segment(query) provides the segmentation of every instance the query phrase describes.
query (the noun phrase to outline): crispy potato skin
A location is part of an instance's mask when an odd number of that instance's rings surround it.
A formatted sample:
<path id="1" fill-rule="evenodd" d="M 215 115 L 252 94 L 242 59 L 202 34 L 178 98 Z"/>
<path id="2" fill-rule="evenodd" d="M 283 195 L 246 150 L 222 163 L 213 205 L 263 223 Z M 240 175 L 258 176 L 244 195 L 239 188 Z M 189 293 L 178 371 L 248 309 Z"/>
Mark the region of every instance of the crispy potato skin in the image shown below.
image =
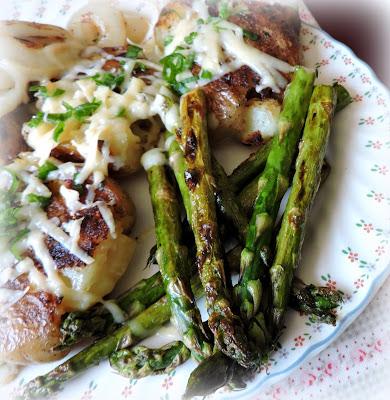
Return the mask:
<path id="1" fill-rule="evenodd" d="M 253 99 L 263 100 L 274 99 L 282 103 L 283 93 L 276 94 L 267 88 L 258 94 L 254 88 L 261 82 L 261 77 L 248 67 L 244 66 L 218 79 L 211 82 L 204 87 L 209 113 L 209 125 L 215 139 L 219 139 L 226 134 L 235 135 L 243 144 L 259 144 L 263 140 L 261 131 L 243 131 L 243 127 L 253 125 L 246 120 L 250 117 L 249 108 Z M 271 5 L 261 1 L 244 0 L 237 2 L 237 12 L 232 14 L 228 19 L 233 23 L 256 35 L 256 40 L 245 38 L 246 42 L 259 50 L 293 65 L 301 64 L 299 43 L 300 21 L 298 12 L 290 7 L 277 4 Z M 186 13 L 191 5 L 190 1 L 172 1 L 162 11 L 155 27 L 158 44 L 162 49 L 164 39 L 170 32 L 172 28 Z M 211 15 L 218 15 L 218 11 L 215 5 L 211 5 L 209 9 Z M 195 66 L 193 73 L 200 68 Z M 290 76 L 285 76 L 289 80 Z"/>
<path id="2" fill-rule="evenodd" d="M 63 357 L 68 352 L 53 350 L 59 344 L 61 316 L 68 311 L 61 299 L 50 293 L 30 288 L 26 295 L 7 310 L 7 314 L 0 317 L 0 362 L 6 362 L 24 365 L 34 362 L 43 362 L 52 361 Z M 134 223 L 135 206 L 114 180 L 107 178 L 95 192 L 95 201 L 101 200 L 107 204 L 114 200 L 115 204 L 111 208 L 117 227 L 120 231 L 125 230 L 130 230 Z M 101 249 L 106 246 L 109 235 L 109 230 L 97 207 L 84 210 L 77 217 L 85 216 L 80 231 L 79 246 L 94 258 L 99 256 Z M 46 210 L 49 218 L 57 217 L 62 222 L 67 222 L 72 218 L 59 191 L 62 184 L 72 189 L 73 182 L 69 181 L 52 181 L 47 184 L 52 193 L 52 199 Z M 59 243 L 47 236 L 45 240 L 50 253 L 58 269 L 71 268 L 88 268 L 79 259 L 70 253 Z M 15 280 L 7 283 L 7 288 L 21 290 L 27 288 L 30 284 L 26 275 L 22 275 Z M 27 255 L 32 258 L 36 267 L 43 273 L 43 268 L 39 260 L 35 258 L 34 254 L 31 250 Z M 84 201 L 86 194 L 85 189 L 79 200 Z M 110 264 L 103 267 L 110 268 Z M 104 279 L 104 275 L 97 278 Z"/>

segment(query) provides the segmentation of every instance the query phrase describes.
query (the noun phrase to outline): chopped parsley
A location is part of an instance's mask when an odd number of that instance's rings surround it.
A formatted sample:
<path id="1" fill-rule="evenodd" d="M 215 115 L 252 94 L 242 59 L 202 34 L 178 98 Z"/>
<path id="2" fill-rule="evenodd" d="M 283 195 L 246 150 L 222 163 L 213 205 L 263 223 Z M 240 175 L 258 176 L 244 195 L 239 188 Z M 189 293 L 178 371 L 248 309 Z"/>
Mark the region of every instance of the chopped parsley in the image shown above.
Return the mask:
<path id="1" fill-rule="evenodd" d="M 202 70 L 201 74 L 200 75 L 201 78 L 204 79 L 212 79 L 213 75 L 211 71 L 206 70 Z"/>
<path id="2" fill-rule="evenodd" d="M 230 11 L 229 6 L 227 2 L 223 2 L 220 6 L 219 13 L 219 17 L 222 19 L 228 19 L 230 15 Z"/>
<path id="3" fill-rule="evenodd" d="M 188 89 L 185 84 L 185 82 L 177 82 L 177 75 L 191 69 L 194 63 L 196 53 L 192 52 L 187 55 L 182 54 L 180 51 L 185 49 L 179 45 L 173 53 L 167 56 L 160 60 L 160 62 L 163 66 L 163 77 L 171 86 L 174 90 L 180 94 L 185 93 Z"/>
<path id="4" fill-rule="evenodd" d="M 257 41 L 259 39 L 259 35 L 255 33 L 245 29 L 243 29 L 243 33 L 244 37 L 249 39 L 253 41 Z"/>
<path id="5" fill-rule="evenodd" d="M 138 58 L 138 57 L 143 50 L 142 48 L 135 45 L 129 45 L 126 53 L 126 57 L 129 58 L 135 59 Z"/>
<path id="6" fill-rule="evenodd" d="M 48 205 L 50 201 L 50 197 L 41 196 L 33 193 L 31 193 L 27 195 L 27 200 L 31 203 L 39 203 L 42 208 L 47 206 Z"/>
<path id="7" fill-rule="evenodd" d="M 53 133 L 53 140 L 58 141 L 60 136 L 64 130 L 65 126 L 65 121 L 73 117 L 82 123 L 96 111 L 101 105 L 101 101 L 96 101 L 95 98 L 92 102 L 88 102 L 75 107 L 74 107 L 67 103 L 63 102 L 64 107 L 68 110 L 64 113 L 52 113 L 46 114 L 39 112 L 26 124 L 30 127 L 36 127 L 43 122 L 46 122 L 57 125 L 56 126 Z"/>
<path id="8" fill-rule="evenodd" d="M 58 167 L 49 161 L 46 161 L 43 165 L 38 168 L 38 178 L 44 181 L 45 180 L 47 179 L 49 173 L 53 171 L 58 169 Z"/>
<path id="9" fill-rule="evenodd" d="M 29 92 L 31 92 L 35 93 L 40 96 L 45 98 L 49 98 L 62 96 L 65 92 L 65 90 L 58 88 L 54 89 L 54 91 L 50 92 L 48 91 L 47 87 L 39 85 L 34 85 L 29 88 Z"/>
<path id="10" fill-rule="evenodd" d="M 10 250 L 11 252 L 17 260 L 21 260 L 21 253 L 18 245 L 20 241 L 26 237 L 30 231 L 26 228 L 20 230 L 16 235 L 10 242 Z"/>
<path id="11" fill-rule="evenodd" d="M 124 82 L 125 76 L 123 73 L 118 75 L 115 75 L 111 73 L 106 73 L 99 74 L 101 73 L 98 73 L 91 77 L 92 81 L 93 79 L 97 85 L 106 86 L 110 88 L 110 89 L 114 89 L 121 86 Z"/>
<path id="12" fill-rule="evenodd" d="M 197 32 L 193 32 L 191 33 L 187 36 L 184 39 L 185 43 L 189 44 L 187 45 L 192 45 L 194 41 L 194 40 L 198 35 L 198 33 Z"/>
<path id="13" fill-rule="evenodd" d="M 164 40 L 164 46 L 167 47 L 171 42 L 172 44 L 173 39 L 174 39 L 173 35 L 167 35 Z"/>
<path id="14" fill-rule="evenodd" d="M 124 107 L 120 107 L 120 108 L 117 114 L 116 115 L 117 118 L 125 118 L 127 115 L 126 108 Z"/>
<path id="15" fill-rule="evenodd" d="M 144 72 L 147 70 L 147 66 L 144 63 L 138 62 L 137 61 L 134 67 L 135 72 L 136 71 Z"/>

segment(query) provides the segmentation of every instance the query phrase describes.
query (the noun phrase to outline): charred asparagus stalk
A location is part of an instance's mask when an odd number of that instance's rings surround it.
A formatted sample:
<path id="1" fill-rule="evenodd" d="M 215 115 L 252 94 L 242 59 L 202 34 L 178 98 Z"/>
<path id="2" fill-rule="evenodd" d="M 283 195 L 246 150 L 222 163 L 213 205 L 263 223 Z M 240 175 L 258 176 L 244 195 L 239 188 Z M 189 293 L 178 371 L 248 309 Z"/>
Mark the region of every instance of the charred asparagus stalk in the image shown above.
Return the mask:
<path id="1" fill-rule="evenodd" d="M 152 335 L 164 324 L 170 320 L 171 316 L 171 310 L 170 305 L 166 296 L 164 296 L 137 316 L 123 323 L 121 327 L 108 335 L 92 344 L 74 356 L 67 360 L 45 375 L 37 377 L 25 385 L 24 396 L 27 398 L 38 398 L 52 394 L 61 389 L 62 385 L 94 365 L 98 365 L 100 361 L 108 358 L 113 352 L 130 347 L 138 343 L 142 340 Z M 192 282 L 192 288 L 194 295 L 198 298 L 202 296 L 203 290 L 198 278 Z"/>
<path id="2" fill-rule="evenodd" d="M 260 307 L 262 292 L 262 285 L 261 280 L 266 276 L 267 268 L 271 261 L 269 247 L 272 237 L 275 221 L 281 200 L 289 185 L 289 176 L 306 115 L 313 88 L 314 73 L 307 71 L 303 68 L 298 67 L 295 72 L 294 77 L 286 91 L 279 121 L 279 132 L 273 139 L 270 152 L 265 169 L 259 181 L 259 193 L 254 207 L 254 211 L 248 229 L 245 247 L 241 255 L 241 274 L 239 283 L 234 290 L 243 318 L 249 320 L 256 315 Z"/>
<path id="3" fill-rule="evenodd" d="M 190 358 L 191 353 L 182 341 L 176 341 L 156 349 L 151 349 L 144 346 L 136 346 L 130 349 L 125 349 L 114 352 L 109 358 L 111 367 L 124 377 L 137 379 L 152 375 L 166 374 L 185 362 Z"/>
<path id="4" fill-rule="evenodd" d="M 233 192 L 238 193 L 242 190 L 244 186 L 254 179 L 265 167 L 272 143 L 272 139 L 262 144 L 256 152 L 252 153 L 250 156 L 234 169 L 232 173 L 229 177 L 229 183 L 231 188 Z"/>
<path id="5" fill-rule="evenodd" d="M 336 90 L 332 87 L 323 85 L 315 88 L 311 101 L 298 157 L 292 187 L 276 243 L 276 255 L 270 271 L 273 298 L 272 319 L 275 330 L 280 329 L 287 304 L 294 272 L 299 262 L 301 249 L 304 238 L 305 227 L 309 212 L 319 186 L 321 171 L 330 132 L 331 125 L 336 105 Z"/>
<path id="6" fill-rule="evenodd" d="M 90 309 L 85 311 L 73 312 L 66 314 L 61 324 L 61 347 L 68 347 L 73 345 L 84 339 L 94 337 L 100 337 L 104 335 L 118 327 L 114 320 L 111 312 L 102 304 L 97 304 Z M 120 296 L 116 301 L 117 304 L 124 313 L 128 319 L 134 318 L 166 294 L 163 284 L 161 275 L 158 273 L 149 278 L 142 280 L 132 288 Z"/>
<path id="7" fill-rule="evenodd" d="M 191 203 L 191 210 L 190 222 L 194 235 L 197 251 L 197 262 L 200 278 L 206 294 L 206 303 L 209 316 L 209 326 L 214 335 L 217 346 L 226 354 L 234 359 L 242 366 L 249 367 L 256 365 L 257 359 L 250 350 L 241 319 L 234 313 L 224 271 L 223 250 L 219 238 L 218 228 L 216 222 L 216 209 L 214 193 L 214 180 L 212 174 L 212 167 L 207 134 L 206 119 L 206 106 L 203 92 L 199 89 L 182 96 L 180 108 L 182 127 L 180 141 L 184 154 L 186 166 L 185 177 Z"/>
<path id="8" fill-rule="evenodd" d="M 163 279 L 164 285 L 171 307 L 174 322 L 186 345 L 191 351 L 195 359 L 200 361 L 212 354 L 212 347 L 203 326 L 202 320 L 193 295 L 190 284 L 191 268 L 188 262 L 188 250 L 182 243 L 182 236 L 179 203 L 174 189 L 168 179 L 165 168 L 166 159 L 164 154 L 156 148 L 144 154 L 141 161 L 147 173 L 150 195 L 153 207 L 157 245 L 157 259 Z"/>

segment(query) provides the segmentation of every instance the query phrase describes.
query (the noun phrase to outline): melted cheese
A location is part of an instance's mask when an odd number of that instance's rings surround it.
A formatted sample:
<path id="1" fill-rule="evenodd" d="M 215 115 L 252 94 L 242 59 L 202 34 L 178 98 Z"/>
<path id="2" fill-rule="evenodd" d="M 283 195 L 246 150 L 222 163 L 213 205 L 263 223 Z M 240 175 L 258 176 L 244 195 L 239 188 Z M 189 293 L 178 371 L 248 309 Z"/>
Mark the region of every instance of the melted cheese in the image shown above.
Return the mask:
<path id="1" fill-rule="evenodd" d="M 144 153 L 144 154 L 141 159 L 141 163 L 143 167 L 146 171 L 155 166 L 165 165 L 167 161 L 165 156 L 161 149 L 156 148 L 156 149 L 149 150 L 148 152 Z"/>

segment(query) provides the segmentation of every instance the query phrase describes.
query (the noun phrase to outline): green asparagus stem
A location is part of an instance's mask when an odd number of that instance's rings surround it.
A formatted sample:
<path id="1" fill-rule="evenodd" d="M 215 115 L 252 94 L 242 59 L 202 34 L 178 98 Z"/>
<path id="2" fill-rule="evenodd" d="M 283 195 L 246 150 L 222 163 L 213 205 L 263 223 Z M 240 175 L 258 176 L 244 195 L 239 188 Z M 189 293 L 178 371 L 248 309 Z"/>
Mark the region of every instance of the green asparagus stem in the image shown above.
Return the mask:
<path id="1" fill-rule="evenodd" d="M 253 214 L 248 229 L 245 248 L 241 255 L 241 274 L 239 283 L 234 290 L 243 318 L 249 320 L 257 314 L 261 303 L 262 291 L 261 279 L 265 277 L 270 261 L 270 246 L 275 221 L 281 200 L 289 185 L 289 176 L 307 111 L 313 87 L 314 73 L 306 71 L 304 68 L 298 67 L 295 72 L 293 80 L 286 90 L 282 109 L 279 121 L 279 134 L 273 138 L 270 152 L 265 169 L 259 181 L 259 193 L 255 205 Z"/>
<path id="2" fill-rule="evenodd" d="M 243 213 L 234 193 L 231 189 L 228 177 L 222 166 L 214 157 L 212 161 L 213 165 L 213 173 L 215 180 L 215 195 L 218 209 L 224 218 L 225 221 L 234 228 L 241 242 L 244 244 L 245 240 L 248 222 L 246 215 Z"/>
<path id="3" fill-rule="evenodd" d="M 320 322 L 335 325 L 336 323 L 336 308 L 338 308 L 343 301 L 343 296 L 339 291 L 326 287 L 318 287 L 311 284 L 309 285 L 302 284 L 298 279 L 294 278 L 291 291 L 289 298 L 289 306 L 295 310 L 311 317 Z"/>
<path id="4" fill-rule="evenodd" d="M 24 396 L 28 398 L 38 398 L 52 394 L 61 389 L 64 383 L 72 379 L 87 369 L 95 365 L 107 358 L 114 352 L 134 345 L 157 332 L 160 327 L 170 320 L 171 314 L 170 306 L 167 297 L 164 296 L 137 316 L 125 322 L 120 328 L 87 347 L 76 355 L 67 360 L 47 374 L 38 377 L 29 382 L 25 385 Z M 192 289 L 197 299 L 203 295 L 203 290 L 198 278 L 192 282 Z"/>
<path id="5" fill-rule="evenodd" d="M 188 262 L 188 249 L 181 244 L 182 236 L 180 213 L 180 208 L 175 191 L 168 179 L 164 166 L 157 163 L 147 168 L 150 195 L 153 208 L 157 241 L 157 258 L 167 295 L 171 305 L 174 322 L 186 345 L 191 351 L 195 359 L 200 361 L 212 354 L 212 347 L 203 326 L 200 313 L 191 290 L 190 282 L 191 268 Z M 145 160 L 150 154 L 144 153 Z"/>
<path id="6" fill-rule="evenodd" d="M 329 86 L 322 85 L 315 88 L 311 101 L 299 153 L 296 164 L 296 171 L 294 175 L 291 191 L 283 218 L 281 228 L 277 237 L 275 258 L 270 271 L 273 299 L 272 319 L 275 330 L 280 330 L 289 295 L 294 271 L 298 266 L 302 244 L 304 239 L 305 227 L 309 212 L 319 186 L 321 170 L 324 158 L 336 104 L 336 90 Z"/>
<path id="7" fill-rule="evenodd" d="M 223 256 L 223 250 L 219 238 L 218 228 L 216 222 L 216 211 L 214 193 L 214 180 L 211 173 L 212 167 L 207 134 L 205 97 L 202 91 L 198 89 L 182 97 L 180 108 L 182 127 L 180 140 L 184 153 L 186 165 L 185 177 L 191 203 L 191 210 L 190 223 L 193 231 L 197 250 L 197 262 L 200 278 L 206 294 L 206 303 L 209 316 L 209 326 L 214 335 L 217 346 L 226 354 L 234 359 L 241 365 L 248 367 L 254 366 L 257 360 L 249 348 L 249 344 L 243 329 L 242 321 L 233 311 L 225 276 Z"/>
<path id="8" fill-rule="evenodd" d="M 191 204 L 190 197 L 187 185 L 185 180 L 185 176 L 186 166 L 183 152 L 180 147 L 178 142 L 175 137 L 173 133 L 167 131 L 165 132 L 166 146 L 165 146 L 169 156 L 169 164 L 174 173 L 181 195 L 183 203 L 185 208 L 188 221 L 192 220 L 191 219 Z"/>
<path id="9" fill-rule="evenodd" d="M 124 349 L 113 353 L 109 358 L 111 367 L 121 375 L 128 378 L 137 379 L 152 375 L 166 374 L 185 362 L 190 358 L 191 353 L 182 341 L 175 341 L 157 349 L 151 349 L 144 346 L 136 346 L 130 349 Z"/>
<path id="10" fill-rule="evenodd" d="M 97 304 L 90 309 L 85 311 L 73 312 L 66 314 L 61 323 L 61 340 L 60 347 L 69 347 L 87 338 L 100 337 L 117 328 L 119 324 L 116 324 L 110 311 L 102 304 Z M 139 283 L 119 297 L 116 302 L 119 307 L 124 311 L 128 319 L 134 318 L 144 310 L 165 295 L 165 290 L 163 284 L 161 274 L 156 274 L 151 277 L 140 281 Z"/>
<path id="11" fill-rule="evenodd" d="M 337 96 L 337 103 L 336 107 L 335 112 L 338 112 L 342 110 L 346 107 L 351 103 L 353 102 L 353 100 L 351 96 L 344 86 L 343 86 L 338 83 L 336 83 L 332 86 L 335 88 Z"/>
<path id="12" fill-rule="evenodd" d="M 272 140 L 269 140 L 261 145 L 257 151 L 253 153 L 245 160 L 238 166 L 237 166 L 229 177 L 229 181 L 232 192 L 239 193 L 244 187 L 244 186 L 254 179 L 265 167 L 272 143 Z"/>

